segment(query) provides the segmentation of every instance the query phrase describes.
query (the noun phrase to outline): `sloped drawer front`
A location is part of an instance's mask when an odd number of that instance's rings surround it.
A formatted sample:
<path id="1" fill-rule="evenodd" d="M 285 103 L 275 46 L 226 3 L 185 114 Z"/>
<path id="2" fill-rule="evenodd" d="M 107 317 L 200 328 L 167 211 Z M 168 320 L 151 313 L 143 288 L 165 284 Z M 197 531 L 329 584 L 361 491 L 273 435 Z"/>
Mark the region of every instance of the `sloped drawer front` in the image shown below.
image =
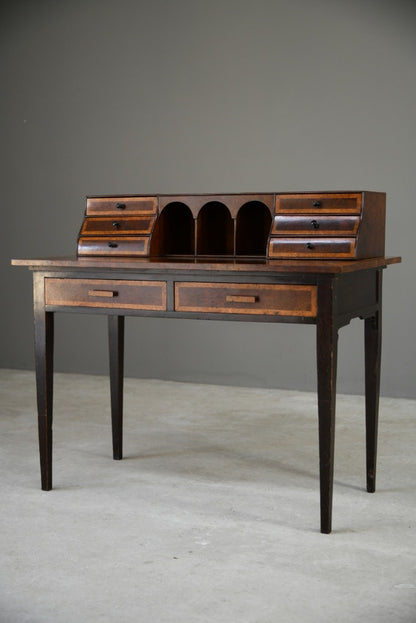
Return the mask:
<path id="1" fill-rule="evenodd" d="M 55 306 L 61 305 L 78 307 L 98 307 L 143 310 L 166 310 L 166 282 L 160 281 L 140 281 L 85 279 L 59 278 L 45 278 L 45 304 Z"/>
<path id="2" fill-rule="evenodd" d="M 351 236 L 357 233 L 360 222 L 360 217 L 343 215 L 335 216 L 320 216 L 314 214 L 310 216 L 295 216 L 282 214 L 275 216 L 272 228 L 272 235 L 309 235 L 320 236 L 337 235 Z"/>
<path id="3" fill-rule="evenodd" d="M 278 237 L 270 239 L 269 252 L 270 258 L 286 259 L 295 258 L 305 259 L 308 258 L 320 259 L 333 258 L 333 259 L 354 258 L 355 254 L 356 242 L 355 238 L 336 238 L 332 239 L 320 238 L 279 238 Z"/>
<path id="4" fill-rule="evenodd" d="M 84 237 L 79 239 L 78 248 L 78 256 L 84 256 L 146 256 L 148 253 L 149 241 L 149 237 L 117 237 L 113 236 L 108 238 L 100 237 Z"/>
<path id="5" fill-rule="evenodd" d="M 188 312 L 273 315 L 316 317 L 316 286 L 308 285 L 240 284 L 227 283 L 181 282 L 175 282 L 175 310 L 181 312 Z"/>
<path id="6" fill-rule="evenodd" d="M 106 235 L 113 236 L 119 234 L 128 234 L 132 235 L 143 234 L 150 234 L 152 230 L 155 218 L 151 216 L 134 217 L 128 218 L 115 216 L 111 218 L 101 217 L 87 217 L 84 221 L 80 235 Z"/>

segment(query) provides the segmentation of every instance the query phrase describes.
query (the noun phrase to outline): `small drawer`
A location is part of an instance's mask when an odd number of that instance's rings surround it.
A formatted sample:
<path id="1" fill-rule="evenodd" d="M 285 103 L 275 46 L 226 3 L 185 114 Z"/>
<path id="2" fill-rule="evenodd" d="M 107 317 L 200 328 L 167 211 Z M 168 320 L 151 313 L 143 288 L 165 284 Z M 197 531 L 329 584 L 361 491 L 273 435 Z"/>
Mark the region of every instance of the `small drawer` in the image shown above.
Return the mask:
<path id="1" fill-rule="evenodd" d="M 290 194 L 276 195 L 276 212 L 289 213 L 293 212 L 306 213 L 355 213 L 359 214 L 361 211 L 361 194 L 357 193 L 350 194 L 340 193 L 331 193 L 325 194 L 312 193 L 308 194 Z"/>
<path id="2" fill-rule="evenodd" d="M 113 237 L 109 238 L 97 237 L 88 237 L 80 238 L 78 244 L 78 256 L 148 256 L 149 237 L 127 237 Z"/>
<path id="3" fill-rule="evenodd" d="M 175 282 L 175 311 L 182 312 L 189 312 L 264 315 L 275 315 L 316 317 L 316 286 L 308 285 L 247 284 L 190 282 Z"/>
<path id="4" fill-rule="evenodd" d="M 336 236 L 340 235 L 347 236 L 353 236 L 357 233 L 360 222 L 360 216 L 354 216 L 343 215 L 335 216 L 322 216 L 314 214 L 310 216 L 300 216 L 284 215 L 282 214 L 275 216 L 272 228 L 272 235 L 309 235 L 313 233 L 314 236 Z"/>
<path id="5" fill-rule="evenodd" d="M 269 251 L 269 257 L 282 259 L 295 258 L 334 259 L 350 258 L 355 258 L 356 238 L 281 238 L 277 237 L 270 240 Z"/>
<path id="6" fill-rule="evenodd" d="M 166 310 L 166 282 L 160 281 L 142 281 L 83 279 L 61 278 L 45 278 L 45 304 L 53 306 L 97 307 L 144 310 Z"/>
<path id="7" fill-rule="evenodd" d="M 119 197 L 88 197 L 86 215 L 109 215 L 110 213 L 114 215 L 133 214 L 143 215 L 146 214 L 156 214 L 157 208 L 157 197 Z"/>
<path id="8" fill-rule="evenodd" d="M 101 217 L 86 217 L 83 223 L 81 231 L 81 235 L 105 235 L 114 236 L 114 234 L 150 234 L 152 230 L 155 219 L 153 216 L 125 217 L 117 216 L 111 218 Z"/>

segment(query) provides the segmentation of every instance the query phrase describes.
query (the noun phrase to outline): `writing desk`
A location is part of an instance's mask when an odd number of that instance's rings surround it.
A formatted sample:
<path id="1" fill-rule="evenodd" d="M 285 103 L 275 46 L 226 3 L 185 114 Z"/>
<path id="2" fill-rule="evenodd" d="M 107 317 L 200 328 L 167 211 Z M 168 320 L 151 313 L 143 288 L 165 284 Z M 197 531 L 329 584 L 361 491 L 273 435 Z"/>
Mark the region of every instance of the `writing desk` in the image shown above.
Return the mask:
<path id="1" fill-rule="evenodd" d="M 367 491 L 375 491 L 378 407 L 380 370 L 381 334 L 382 270 L 399 258 L 378 258 L 355 261 L 249 260 L 243 261 L 222 259 L 159 261 L 119 258 L 54 258 L 34 260 L 13 260 L 14 265 L 27 266 L 33 270 L 34 286 L 35 348 L 40 455 L 42 490 L 52 489 L 52 398 L 53 376 L 53 321 L 55 312 L 78 312 L 108 315 L 113 452 L 114 459 L 122 459 L 123 351 L 124 333 L 124 316 L 146 316 L 312 324 L 316 325 L 318 391 L 320 489 L 321 501 L 321 531 L 328 534 L 331 530 L 334 448 L 337 350 L 338 329 L 356 317 L 364 318 L 365 334 L 365 360 Z"/>
<path id="2" fill-rule="evenodd" d="M 56 311 L 107 314 L 108 320 L 113 458 L 122 459 L 124 319 L 125 315 L 253 322 L 316 324 L 321 533 L 331 532 L 338 330 L 356 317 L 364 319 L 365 351 L 365 394 L 367 491 L 375 492 L 377 435 L 381 348 L 382 270 L 401 258 L 384 258 L 385 194 L 362 191 L 349 193 L 282 193 L 230 195 L 92 197 L 87 199 L 87 209 L 78 239 L 78 257 L 14 260 L 13 265 L 31 268 L 34 280 L 35 350 L 41 481 L 43 491 L 52 489 L 53 324 Z"/>

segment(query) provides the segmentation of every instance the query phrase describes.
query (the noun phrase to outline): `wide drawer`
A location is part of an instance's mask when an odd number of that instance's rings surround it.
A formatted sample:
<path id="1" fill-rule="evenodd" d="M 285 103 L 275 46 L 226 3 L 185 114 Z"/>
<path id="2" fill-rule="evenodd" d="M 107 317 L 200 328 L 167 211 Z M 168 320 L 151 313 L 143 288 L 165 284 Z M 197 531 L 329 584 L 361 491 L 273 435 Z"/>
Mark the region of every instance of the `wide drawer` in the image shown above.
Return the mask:
<path id="1" fill-rule="evenodd" d="M 86 213 L 88 215 L 107 215 L 110 213 L 117 215 L 118 214 L 155 214 L 157 209 L 157 197 L 124 197 L 88 197 Z"/>
<path id="2" fill-rule="evenodd" d="M 223 283 L 187 282 L 175 282 L 175 310 L 179 312 L 191 312 L 272 315 L 299 316 L 316 317 L 316 286 L 308 285 L 246 284 Z"/>
<path id="3" fill-rule="evenodd" d="M 322 213 L 360 213 L 361 209 L 361 194 L 357 193 L 350 194 L 340 193 L 331 193 L 325 194 L 312 193 L 308 194 L 292 194 L 276 195 L 276 212 Z"/>
<path id="4" fill-rule="evenodd" d="M 58 278 L 45 278 L 45 304 L 55 306 L 99 307 L 112 308 L 146 310 L 166 310 L 166 282 L 160 281 L 140 281 Z"/>
<path id="5" fill-rule="evenodd" d="M 355 257 L 356 238 L 277 238 L 271 238 L 269 248 L 269 254 L 270 258 L 288 259 L 289 258 L 298 258 L 302 259 L 307 258 L 323 259 L 334 258 L 351 258 Z"/>
<path id="6" fill-rule="evenodd" d="M 78 244 L 78 256 L 144 256 L 148 255 L 149 237 L 113 237 L 109 238 L 95 237 L 88 237 L 80 238 Z"/>
<path id="7" fill-rule="evenodd" d="M 102 217 L 88 217 L 84 220 L 81 231 L 81 235 L 107 235 L 114 236 L 114 234 L 150 234 L 152 230 L 155 218 L 151 216 L 141 216 L 139 217 L 114 217 L 110 218 Z"/>
<path id="8" fill-rule="evenodd" d="M 343 215 L 335 216 L 322 216 L 318 215 L 304 216 L 295 216 L 283 214 L 275 216 L 272 228 L 272 235 L 307 235 L 312 233 L 317 236 L 340 235 L 349 236 L 357 233 L 360 222 L 360 216 L 354 216 Z"/>

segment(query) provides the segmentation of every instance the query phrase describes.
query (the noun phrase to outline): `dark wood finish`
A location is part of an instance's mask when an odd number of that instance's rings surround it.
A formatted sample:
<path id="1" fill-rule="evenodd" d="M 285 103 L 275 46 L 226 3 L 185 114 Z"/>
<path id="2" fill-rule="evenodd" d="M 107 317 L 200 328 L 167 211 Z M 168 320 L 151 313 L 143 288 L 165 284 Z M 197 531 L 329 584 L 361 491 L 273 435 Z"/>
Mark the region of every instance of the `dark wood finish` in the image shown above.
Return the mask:
<path id="1" fill-rule="evenodd" d="M 275 315 L 316 317 L 316 286 L 308 285 L 248 284 L 192 282 L 175 282 L 175 310 L 187 312 L 206 312 L 252 314 L 261 315 Z"/>
<path id="2" fill-rule="evenodd" d="M 271 235 L 299 235 L 304 236 L 310 234 L 317 236 L 352 236 L 357 233 L 360 222 L 360 217 L 347 215 L 337 216 L 323 216 L 315 214 L 308 216 L 296 216 L 284 214 L 275 216 Z"/>
<path id="3" fill-rule="evenodd" d="M 381 271 L 377 271 L 376 283 L 377 291 L 377 296 L 380 303 L 374 315 L 365 319 L 365 383 L 366 389 L 365 393 L 366 397 L 366 457 L 367 479 L 367 492 L 374 492 L 376 484 L 376 472 L 378 425 L 379 401 L 381 354 L 381 345 L 382 331 L 381 322 L 382 310 L 381 301 L 382 275 Z"/>
<path id="4" fill-rule="evenodd" d="M 385 193 L 364 192 L 360 193 L 325 193 L 276 195 L 276 214 L 271 232 L 268 256 L 281 259 L 314 257 L 320 259 L 339 258 L 348 258 L 354 260 L 364 258 L 384 256 L 385 224 Z"/>
<path id="5" fill-rule="evenodd" d="M 78 242 L 78 255 L 83 256 L 146 256 L 148 253 L 149 241 L 149 237 L 130 237 L 126 236 L 122 237 L 114 235 L 111 238 L 107 237 L 81 237 Z"/>
<path id="6" fill-rule="evenodd" d="M 141 271 L 153 273 L 174 270 L 179 273 L 187 271 L 194 273 L 199 270 L 204 271 L 226 272 L 231 274 L 248 273 L 274 275 L 303 274 L 342 274 L 392 265 L 401 262 L 401 257 L 379 257 L 362 259 L 353 261 L 329 259 L 325 261 L 311 259 L 281 260 L 249 258 L 232 258 L 218 257 L 190 258 L 186 257 L 166 258 L 98 257 L 70 257 L 33 258 L 29 259 L 12 259 L 11 264 L 15 266 L 25 267 L 35 270 L 69 271 L 74 270 L 90 271 L 131 272 L 135 274 Z"/>
<path id="7" fill-rule="evenodd" d="M 150 254 L 159 257 L 174 255 L 195 255 L 195 221 L 192 213 L 188 206 L 178 201 L 167 204 L 156 222 L 155 228 L 152 236 Z"/>
<path id="8" fill-rule="evenodd" d="M 334 459 L 335 422 L 336 385 L 337 359 L 338 329 L 336 322 L 336 280 L 328 278 L 320 278 L 318 288 L 317 342 L 318 403 L 319 437 L 319 458 L 321 509 L 321 532 L 330 534 L 332 527 L 332 514 L 330 510 L 332 506 Z"/>
<path id="9" fill-rule="evenodd" d="M 327 258 L 353 258 L 355 253 L 355 248 L 356 242 L 354 238 L 329 238 L 318 237 L 314 238 L 273 238 L 270 243 L 270 258 L 302 258 L 306 259 L 307 257 L 324 259 Z"/>
<path id="10" fill-rule="evenodd" d="M 118 280 L 67 278 L 66 279 L 49 277 L 45 279 L 45 306 L 98 307 L 120 309 L 149 310 L 162 311 L 166 310 L 166 283 L 162 281 L 154 281 Z"/>
<path id="11" fill-rule="evenodd" d="M 348 213 L 361 213 L 361 193 L 285 193 L 276 195 L 276 213 L 282 212 L 312 214 L 321 214 L 344 213 L 348 210 Z"/>
<path id="12" fill-rule="evenodd" d="M 112 436 L 113 446 L 113 458 L 121 461 L 123 453 L 123 391 L 124 369 L 124 316 L 108 315 L 109 354 L 110 382 L 111 406 Z"/>
<path id="13" fill-rule="evenodd" d="M 228 210 L 232 219 L 236 219 L 241 208 L 246 204 L 251 202 L 264 204 L 272 214 L 274 211 L 274 193 L 260 193 L 256 194 L 250 193 L 244 193 L 242 194 L 214 194 L 192 195 L 159 195 L 159 207 L 160 213 L 169 204 L 175 202 L 179 202 L 187 205 L 196 220 L 200 211 L 204 206 L 210 203 L 222 203 Z"/>
<path id="14" fill-rule="evenodd" d="M 52 486 L 53 312 L 70 311 L 107 314 L 110 363 L 111 410 L 114 459 L 122 459 L 124 315 L 217 319 L 237 321 L 316 323 L 317 355 L 321 532 L 330 533 L 332 525 L 332 508 L 338 330 L 355 317 L 364 319 L 365 355 L 367 491 L 375 490 L 381 346 L 381 277 L 383 268 L 402 260 L 384 257 L 385 197 L 382 193 L 353 192 L 349 193 L 274 193 L 234 195 L 92 197 L 87 199 L 87 215 L 83 225 L 79 257 L 12 260 L 13 265 L 30 267 L 34 272 L 35 349 L 41 474 L 42 488 L 48 491 Z M 105 247 L 113 240 L 136 248 L 143 238 L 146 256 L 114 255 L 114 247 Z M 82 256 L 83 251 L 93 248 L 106 255 Z M 283 252 L 291 259 L 274 259 Z M 122 226 L 114 226 L 112 221 L 120 218 Z M 118 230 L 116 239 L 112 234 L 111 226 Z M 143 235 L 129 235 L 140 231 L 144 228 Z"/>
<path id="15" fill-rule="evenodd" d="M 154 217 L 149 216 L 135 217 L 127 217 L 116 215 L 110 218 L 104 217 L 86 217 L 83 223 L 80 234 L 82 236 L 87 236 L 106 235 L 111 236 L 123 234 L 134 235 L 150 234 L 153 228 L 155 220 Z"/>
<path id="16" fill-rule="evenodd" d="M 52 430 L 53 408 L 53 357 L 54 335 L 54 317 L 53 313 L 45 311 L 44 300 L 44 280 L 42 275 L 34 273 L 34 313 L 35 361 L 37 396 L 38 424 L 39 447 L 42 490 L 48 491 L 52 489 Z"/>
<path id="17" fill-rule="evenodd" d="M 86 214 L 95 216 L 112 214 L 121 216 L 126 214 L 133 215 L 155 214 L 157 210 L 157 197 L 133 196 L 120 196 L 118 197 L 87 197 L 87 203 Z"/>

